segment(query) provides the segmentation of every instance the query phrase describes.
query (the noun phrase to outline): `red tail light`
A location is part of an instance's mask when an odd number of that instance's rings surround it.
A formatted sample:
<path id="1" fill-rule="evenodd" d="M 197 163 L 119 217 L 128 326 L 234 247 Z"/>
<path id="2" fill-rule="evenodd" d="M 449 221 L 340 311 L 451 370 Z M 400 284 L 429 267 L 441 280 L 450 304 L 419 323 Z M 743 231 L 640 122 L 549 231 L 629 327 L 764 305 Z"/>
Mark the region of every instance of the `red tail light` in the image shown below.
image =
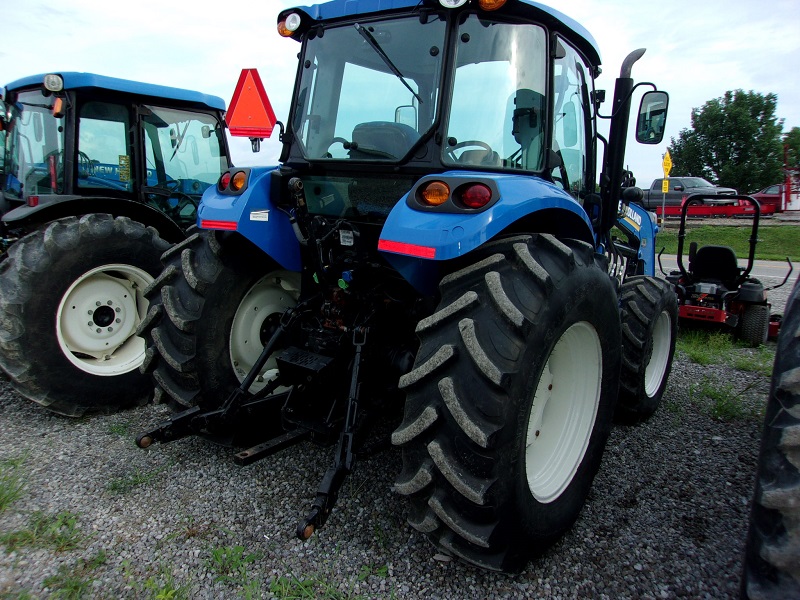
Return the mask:
<path id="1" fill-rule="evenodd" d="M 459 196 L 460 201 L 468 208 L 477 209 L 482 208 L 488 204 L 492 198 L 492 194 L 491 190 L 488 186 L 481 184 L 472 184 L 460 191 Z"/>

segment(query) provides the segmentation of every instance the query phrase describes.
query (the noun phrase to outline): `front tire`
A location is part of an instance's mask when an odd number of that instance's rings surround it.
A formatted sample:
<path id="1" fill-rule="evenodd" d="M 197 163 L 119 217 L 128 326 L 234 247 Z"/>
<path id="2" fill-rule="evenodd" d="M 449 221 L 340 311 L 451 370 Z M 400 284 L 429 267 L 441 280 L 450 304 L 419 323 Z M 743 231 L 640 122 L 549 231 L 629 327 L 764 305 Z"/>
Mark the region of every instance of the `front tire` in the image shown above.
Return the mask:
<path id="1" fill-rule="evenodd" d="M 87 412 L 110 412 L 126 406 L 147 402 L 152 392 L 151 382 L 137 371 L 145 355 L 145 345 L 134 333 L 148 310 L 143 291 L 160 271 L 160 256 L 169 245 L 154 230 L 127 218 L 101 214 L 90 214 L 80 218 L 72 217 L 59 220 L 22 238 L 11 247 L 0 269 L 0 364 L 19 393 L 55 412 L 69 416 L 79 416 Z"/>
<path id="2" fill-rule="evenodd" d="M 611 425 L 617 393 L 620 362 L 620 326 L 616 292 L 605 270 L 597 267 L 592 246 L 576 241 L 560 241 L 547 234 L 501 240 L 482 249 L 472 264 L 444 278 L 440 285 L 441 301 L 437 312 L 417 325 L 421 345 L 414 368 L 399 382 L 408 392 L 403 422 L 391 437 L 394 444 L 402 447 L 403 467 L 394 489 L 410 499 L 409 523 L 445 551 L 484 568 L 513 572 L 521 570 L 531 557 L 544 551 L 570 527 L 579 514 L 599 465 Z"/>
<path id="3" fill-rule="evenodd" d="M 767 342 L 769 330 L 770 310 L 770 306 L 766 304 L 751 304 L 746 306 L 742 314 L 739 332 L 739 337 L 746 343 L 753 347 L 757 347 Z"/>
<path id="4" fill-rule="evenodd" d="M 620 378 L 620 393 L 616 417 L 625 422 L 632 423 L 644 421 L 656 411 L 664 394 L 672 364 L 677 336 L 678 318 L 677 296 L 672 286 L 664 280 L 647 276 L 628 277 L 622 285 L 621 297 L 622 347 L 623 352 L 622 367 Z"/>
<path id="5" fill-rule="evenodd" d="M 750 524 L 745 551 L 742 597 L 752 599 L 769 599 L 800 598 L 800 334 L 800 283 L 796 285 L 787 303 L 778 342 L 770 392 L 767 403 Z"/>

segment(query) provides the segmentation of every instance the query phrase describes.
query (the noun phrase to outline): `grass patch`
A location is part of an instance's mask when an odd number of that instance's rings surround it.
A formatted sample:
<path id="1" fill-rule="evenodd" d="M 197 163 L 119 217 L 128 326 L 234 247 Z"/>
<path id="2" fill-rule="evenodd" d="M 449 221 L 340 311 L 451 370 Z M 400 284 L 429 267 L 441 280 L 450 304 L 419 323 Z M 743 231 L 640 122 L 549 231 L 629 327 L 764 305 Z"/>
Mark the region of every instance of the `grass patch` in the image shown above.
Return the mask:
<path id="1" fill-rule="evenodd" d="M 784 261 L 788 255 L 793 262 L 800 260 L 800 227 L 793 225 L 781 225 L 765 226 L 762 221 L 759 228 L 755 259 Z M 697 225 L 689 223 L 686 229 L 687 236 L 684 240 L 684 255 L 688 254 L 689 244 L 693 241 L 697 241 L 699 245 L 719 245 L 731 247 L 739 258 L 745 259 L 749 254 L 750 227 Z M 678 225 L 669 223 L 669 227 L 661 229 L 657 235 L 657 253 L 663 246 L 665 254 L 676 254 L 678 242 Z"/>
<path id="2" fill-rule="evenodd" d="M 712 365 L 726 365 L 737 370 L 753 372 L 767 377 L 771 377 L 775 353 L 775 347 L 763 345 L 752 349 L 748 344 L 736 339 L 728 332 L 699 329 L 688 329 L 681 332 L 676 342 L 676 350 L 686 355 L 691 361 L 703 366 Z"/>
<path id="3" fill-rule="evenodd" d="M 278 578 L 271 582 L 269 590 L 272 596 L 280 600 L 360 600 L 363 596 L 357 596 L 339 591 L 332 585 L 316 577 L 307 577 L 301 580 L 293 575 Z"/>
<path id="4" fill-rule="evenodd" d="M 25 529 L 0 535 L 0 541 L 5 547 L 8 554 L 18 548 L 27 546 L 44 547 L 49 547 L 61 552 L 75 549 L 79 547 L 84 537 L 80 532 L 77 526 L 77 516 L 67 510 L 54 515 L 49 515 L 37 510 L 30 516 L 27 529 Z"/>
<path id="5" fill-rule="evenodd" d="M 76 565 L 61 565 L 56 575 L 46 578 L 43 583 L 50 591 L 50 597 L 68 600 L 77 600 L 82 598 L 89 597 L 94 579 L 91 573 L 106 562 L 106 553 L 102 550 L 90 559 L 81 559 Z"/>
<path id="6" fill-rule="evenodd" d="M 211 555 L 207 561 L 207 565 L 209 569 L 217 574 L 216 581 L 220 581 L 242 585 L 247 585 L 249 582 L 247 571 L 250 564 L 258 560 L 259 556 L 255 553 L 248 553 L 243 546 L 238 545 L 216 548 L 212 549 Z"/>
<path id="7" fill-rule="evenodd" d="M 12 504 L 21 497 L 25 484 L 20 468 L 24 464 L 25 458 L 0 459 L 0 512 L 4 511 Z"/>
<path id="8" fill-rule="evenodd" d="M 691 361 L 704 366 L 712 364 L 725 364 L 727 358 L 731 358 L 736 347 L 731 334 L 717 331 L 713 331 L 689 329 L 681 332 L 676 341 L 676 350 L 686 354 Z"/>
<path id="9" fill-rule="evenodd" d="M 114 494 L 124 494 L 129 492 L 136 487 L 149 483 L 157 477 L 166 467 L 162 467 L 151 471 L 145 471 L 137 468 L 132 472 L 120 477 L 115 478 L 109 481 L 107 485 L 107 490 Z"/>
<path id="10" fill-rule="evenodd" d="M 137 592 L 136 597 L 154 600 L 189 600 L 189 591 L 187 586 L 177 584 L 170 568 L 165 565 L 161 565 L 157 573 L 148 577 L 144 581 L 134 570 L 129 559 L 122 562 L 123 573 L 128 584 Z"/>

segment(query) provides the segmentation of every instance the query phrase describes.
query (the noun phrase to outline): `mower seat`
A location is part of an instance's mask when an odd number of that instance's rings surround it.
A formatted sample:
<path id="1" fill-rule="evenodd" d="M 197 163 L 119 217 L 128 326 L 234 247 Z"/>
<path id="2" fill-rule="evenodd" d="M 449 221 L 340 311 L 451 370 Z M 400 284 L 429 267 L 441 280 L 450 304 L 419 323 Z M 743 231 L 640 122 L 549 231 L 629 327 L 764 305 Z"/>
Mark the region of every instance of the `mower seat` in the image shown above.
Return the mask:
<path id="1" fill-rule="evenodd" d="M 741 273 L 735 253 L 730 247 L 712 245 L 699 248 L 690 263 L 690 272 L 694 281 L 712 281 L 719 282 L 729 289 L 735 288 L 737 279 Z"/>

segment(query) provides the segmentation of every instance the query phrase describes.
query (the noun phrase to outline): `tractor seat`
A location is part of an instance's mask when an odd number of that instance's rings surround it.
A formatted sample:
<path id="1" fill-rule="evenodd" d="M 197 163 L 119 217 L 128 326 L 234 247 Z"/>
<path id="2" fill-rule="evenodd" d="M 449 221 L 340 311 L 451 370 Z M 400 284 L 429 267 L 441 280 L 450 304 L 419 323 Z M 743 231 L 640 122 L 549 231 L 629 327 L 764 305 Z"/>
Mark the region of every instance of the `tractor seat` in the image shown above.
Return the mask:
<path id="1" fill-rule="evenodd" d="M 501 167 L 501 160 L 497 152 L 484 149 L 477 149 L 473 150 L 466 150 L 462 152 L 458 159 L 459 163 L 468 165 Z"/>
<path id="2" fill-rule="evenodd" d="M 419 133 L 413 128 L 407 125 L 399 123 L 377 121 L 358 124 L 353 130 L 352 139 L 354 147 L 350 152 L 350 157 L 358 159 L 401 159 L 419 139 Z"/>
<path id="3" fill-rule="evenodd" d="M 694 280 L 713 281 L 719 281 L 730 289 L 734 287 L 736 280 L 741 273 L 735 253 L 729 246 L 704 246 L 699 248 L 690 263 L 690 270 Z"/>

